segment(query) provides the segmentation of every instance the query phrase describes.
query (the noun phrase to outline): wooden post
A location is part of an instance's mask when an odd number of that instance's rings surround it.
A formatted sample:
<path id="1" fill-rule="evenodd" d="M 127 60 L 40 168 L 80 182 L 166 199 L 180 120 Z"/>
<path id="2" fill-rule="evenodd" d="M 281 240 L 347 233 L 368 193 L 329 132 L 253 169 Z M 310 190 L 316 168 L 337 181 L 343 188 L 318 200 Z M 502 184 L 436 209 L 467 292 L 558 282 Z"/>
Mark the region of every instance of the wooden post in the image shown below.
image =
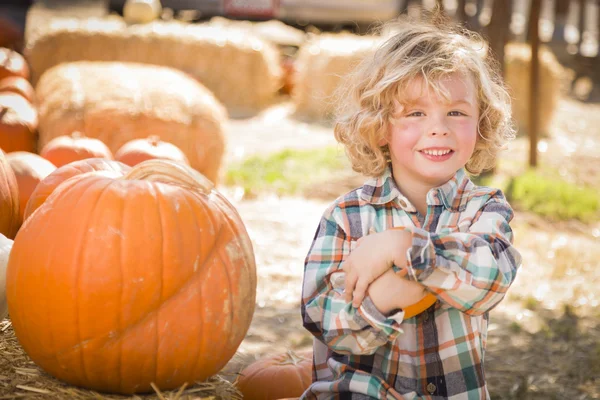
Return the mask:
<path id="1" fill-rule="evenodd" d="M 541 5 L 541 0 L 532 0 L 528 27 L 529 29 L 529 39 L 531 46 L 530 88 L 529 99 L 529 137 L 530 141 L 529 164 L 532 167 L 538 166 L 537 165 L 538 122 L 539 116 L 538 102 L 539 94 L 539 58 L 538 58 L 540 39 L 539 38 L 539 21 Z"/>
<path id="2" fill-rule="evenodd" d="M 492 17 L 486 31 L 487 31 L 487 37 L 491 51 L 497 60 L 499 64 L 503 78 L 505 71 L 505 53 L 504 48 L 509 39 L 510 31 L 509 27 L 510 25 L 512 14 L 512 1 L 504 2 L 500 0 L 493 0 L 492 9 Z"/>
<path id="3" fill-rule="evenodd" d="M 458 0 L 457 3 L 457 8 L 455 16 L 456 20 L 462 24 L 466 24 L 466 17 L 465 8 L 466 0 Z"/>

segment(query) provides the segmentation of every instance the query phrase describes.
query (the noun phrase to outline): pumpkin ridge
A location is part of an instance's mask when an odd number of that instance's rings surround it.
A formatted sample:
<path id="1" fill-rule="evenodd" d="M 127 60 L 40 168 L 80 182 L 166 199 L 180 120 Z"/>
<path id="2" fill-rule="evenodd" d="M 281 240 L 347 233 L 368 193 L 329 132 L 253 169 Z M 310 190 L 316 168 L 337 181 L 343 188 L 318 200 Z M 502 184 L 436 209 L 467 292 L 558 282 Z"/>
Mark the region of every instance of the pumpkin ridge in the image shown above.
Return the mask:
<path id="1" fill-rule="evenodd" d="M 78 260 L 78 265 L 82 265 L 82 259 L 85 253 L 82 244 L 86 242 L 88 231 L 86 229 L 80 237 L 79 246 L 75 246 L 78 250 L 74 258 Z M 108 188 L 111 186 L 111 182 L 106 183 L 102 181 L 99 182 L 105 183 L 105 186 L 95 200 L 95 204 L 91 209 L 92 211 L 86 220 L 86 223 L 90 221 L 94 215 L 98 204 L 106 193 Z M 80 282 L 81 268 L 76 268 L 75 277 L 75 296 L 74 303 L 78 305 L 78 300 L 80 296 Z M 80 312 L 78 307 L 75 316 L 75 321 L 77 336 L 77 341 L 81 343 L 82 339 L 81 335 Z M 86 383 L 90 381 L 85 365 L 84 349 L 82 348 L 80 353 L 81 369 Z M 86 188 L 86 192 L 93 186 L 95 182 L 94 182 Z M 81 196 L 78 200 L 78 201 L 85 196 Z"/>
<path id="2" fill-rule="evenodd" d="M 162 210 L 161 204 L 163 195 L 161 189 L 148 181 L 148 185 L 154 193 L 155 197 L 159 223 L 160 223 L 159 230 L 161 237 L 160 243 L 161 243 L 160 249 L 161 253 L 160 274 L 160 304 L 162 304 L 164 284 L 164 254 L 165 238 L 163 232 L 163 227 L 164 225 L 163 220 L 164 216 Z M 158 381 L 158 372 L 159 368 L 158 364 L 158 360 L 160 348 L 159 321 L 159 312 L 157 311 L 154 317 L 155 319 L 155 333 L 156 341 L 155 345 L 156 349 L 154 353 L 154 382 Z M 176 291 L 180 293 L 180 290 Z"/>
<path id="3" fill-rule="evenodd" d="M 149 310 L 144 316 L 144 317 L 127 326 L 123 331 L 119 331 L 108 340 L 105 342 L 113 341 L 120 338 L 124 334 L 128 332 L 131 328 L 139 326 L 141 323 L 145 322 L 162 308 L 166 304 L 171 301 L 193 282 L 193 279 L 188 279 L 179 289 L 166 299 L 159 306 Z M 74 351 L 91 341 L 101 340 L 105 339 L 109 336 L 109 332 L 105 334 L 76 344 L 66 349 L 57 352 L 57 356 L 66 354 L 71 351 Z M 217 233 L 217 240 L 221 235 L 221 229 Z M 208 254 L 210 256 L 214 251 L 214 246 Z M 204 269 L 199 269 L 198 272 L 206 270 Z"/>
<path id="4" fill-rule="evenodd" d="M 119 350 L 118 363 L 117 365 L 119 373 L 119 387 L 122 391 L 124 381 L 123 376 L 123 366 L 122 353 L 123 355 L 122 346 L 122 341 L 120 341 Z M 123 241 L 120 239 L 118 249 L 119 247 L 119 259 L 121 267 L 120 269 L 121 275 L 120 305 L 123 304 L 123 273 L 122 268 L 123 262 L 122 263 L 123 254 Z M 124 230 L 124 219 L 125 211 L 127 207 L 127 197 L 125 197 L 122 203 L 121 212 L 121 216 L 120 220 L 121 222 L 120 231 L 123 232 Z M 118 321 L 119 327 L 122 315 L 122 311 L 123 307 L 118 307 Z"/>
<path id="5" fill-rule="evenodd" d="M 235 207 L 223 196 L 218 191 L 214 191 L 210 194 L 214 196 L 219 200 L 214 202 L 225 217 L 226 223 L 232 230 L 236 234 L 236 238 L 248 239 L 247 243 L 243 240 L 239 240 L 239 247 L 246 261 L 245 265 L 247 274 L 251 278 L 252 282 L 251 281 L 252 286 L 256 286 L 257 277 L 255 272 L 254 275 L 249 265 L 254 265 L 254 271 L 256 271 L 255 266 L 255 261 L 254 257 L 249 257 L 248 254 L 254 254 L 251 241 L 248 235 L 242 220 L 235 218 L 239 215 L 235 212 Z M 251 313 L 254 314 L 254 307 Z M 245 235 L 240 234 L 245 232 Z"/>

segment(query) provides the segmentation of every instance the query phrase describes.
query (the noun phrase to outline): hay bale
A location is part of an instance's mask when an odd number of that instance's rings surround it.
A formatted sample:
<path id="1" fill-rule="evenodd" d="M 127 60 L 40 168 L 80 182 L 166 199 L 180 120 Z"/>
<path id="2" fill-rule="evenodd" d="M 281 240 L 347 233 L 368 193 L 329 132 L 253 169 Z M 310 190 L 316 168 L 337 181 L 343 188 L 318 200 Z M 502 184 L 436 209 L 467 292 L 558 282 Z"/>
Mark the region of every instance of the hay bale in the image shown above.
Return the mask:
<path id="1" fill-rule="evenodd" d="M 296 115 L 301 118 L 318 119 L 327 119 L 334 113 L 336 104 L 333 96 L 336 89 L 344 76 L 366 56 L 371 55 L 383 39 L 375 36 L 360 36 L 347 33 L 339 34 L 324 34 L 312 36 L 300 49 L 295 64 L 296 71 L 292 96 L 296 109 Z"/>
<path id="2" fill-rule="evenodd" d="M 139 25 L 127 25 L 121 17 L 112 16 L 104 18 L 92 18 L 84 20 L 70 19 L 57 19 L 26 44 L 25 53 L 32 69 L 32 79 L 35 83 L 45 71 L 61 62 L 86 61 L 117 61 L 143 63 L 170 67 L 186 72 L 201 82 L 226 106 L 232 115 L 249 115 L 271 104 L 282 84 L 278 50 L 275 45 L 247 31 L 203 24 L 191 24 L 175 21 L 160 21 Z"/>
<path id="3" fill-rule="evenodd" d="M 108 15 L 108 9 L 105 2 L 101 0 L 82 0 L 76 2 L 72 1 L 66 6 L 58 4 L 50 4 L 57 2 L 35 1 L 27 10 L 24 37 L 26 44 L 39 34 L 47 29 L 48 25 L 58 18 L 86 19 L 91 17 L 98 18 Z"/>
<path id="4" fill-rule="evenodd" d="M 513 99 L 513 116 L 516 122 L 520 134 L 529 133 L 529 99 L 530 83 L 531 49 L 530 45 L 522 43 L 510 43 L 505 46 L 505 79 Z M 539 110 L 539 119 L 538 126 L 540 135 L 547 135 L 555 111 L 558 104 L 567 75 L 565 69 L 561 66 L 552 52 L 546 46 L 541 46 L 539 50 L 540 69 L 539 82 L 539 97 L 536 102 Z"/>
<path id="5" fill-rule="evenodd" d="M 83 132 L 87 137 L 101 139 L 114 154 L 125 143 L 131 140 L 156 135 L 165 141 L 172 143 L 183 151 L 193 167 L 216 183 L 225 148 L 223 124 L 227 116 L 223 107 L 210 92 L 195 80 L 176 70 L 170 68 L 129 63 L 89 62 L 63 63 L 45 72 L 36 86 L 39 111 L 39 145 L 40 149 L 53 138 L 77 131 Z"/>
<path id="6" fill-rule="evenodd" d="M 225 27 L 250 31 L 265 40 L 273 43 L 279 46 L 288 46 L 299 47 L 304 43 L 306 36 L 306 32 L 290 26 L 278 20 L 271 20 L 260 22 L 253 22 L 245 20 L 240 21 L 236 20 L 232 20 L 218 16 L 210 19 L 208 25 L 221 27 Z"/>

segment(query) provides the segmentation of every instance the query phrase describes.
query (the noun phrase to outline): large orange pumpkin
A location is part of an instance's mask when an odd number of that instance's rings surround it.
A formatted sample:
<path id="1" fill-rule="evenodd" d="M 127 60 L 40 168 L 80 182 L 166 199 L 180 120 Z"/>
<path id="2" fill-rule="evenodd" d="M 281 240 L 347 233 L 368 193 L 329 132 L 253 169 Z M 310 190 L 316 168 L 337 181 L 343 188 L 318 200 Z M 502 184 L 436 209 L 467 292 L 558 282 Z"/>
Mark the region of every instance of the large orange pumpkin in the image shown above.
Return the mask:
<path id="1" fill-rule="evenodd" d="M 79 132 L 74 132 L 70 135 L 58 136 L 46 144 L 41 151 L 40 155 L 50 161 L 58 167 L 68 164 L 72 162 L 90 158 L 103 158 L 111 160 L 114 159 L 112 153 L 106 145 L 99 139 L 86 137 Z"/>
<path id="2" fill-rule="evenodd" d="M 22 221 L 28 200 L 38 184 L 57 168 L 52 163 L 36 154 L 25 152 L 14 152 L 6 155 L 7 160 L 11 167 L 15 175 L 18 187 L 19 197 L 20 221 Z"/>
<path id="3" fill-rule="evenodd" d="M 245 400 L 275 400 L 283 398 L 298 397 L 309 387 L 312 381 L 312 350 L 308 350 L 297 354 L 292 351 L 263 358 L 251 364 L 241 371 L 235 384 L 242 393 Z"/>
<path id="4" fill-rule="evenodd" d="M 22 55 L 17 52 L 7 48 L 0 47 L 0 79 L 11 76 L 20 76 L 26 79 L 30 79 L 30 70 L 28 65 L 25 59 Z"/>
<path id="5" fill-rule="evenodd" d="M 154 135 L 144 139 L 134 139 L 124 144 L 115 154 L 115 159 L 129 166 L 133 166 L 149 159 L 163 159 L 177 161 L 189 165 L 189 161 L 183 152 L 176 146 L 170 143 L 162 141 L 158 136 Z"/>
<path id="6" fill-rule="evenodd" d="M 13 171 L 5 157 L 4 153 L 0 149 L 0 233 L 11 239 L 16 235 L 20 223 L 19 208 L 19 198 L 18 185 Z"/>
<path id="7" fill-rule="evenodd" d="M 108 160 L 100 158 L 90 158 L 85 160 L 76 161 L 58 168 L 39 183 L 31 195 L 27 203 L 24 213 L 23 219 L 26 220 L 54 191 L 61 183 L 74 176 L 84 174 L 91 172 L 100 171 L 114 172 L 115 176 L 123 175 L 131 169 L 128 166 L 117 161 Z"/>
<path id="8" fill-rule="evenodd" d="M 152 381 L 161 390 L 173 389 L 215 375 L 231 359 L 249 328 L 254 309 L 256 290 L 256 268 L 251 242 L 236 210 L 212 185 L 204 176 L 187 166 L 163 160 L 150 160 L 136 166 L 123 177 L 113 178 L 94 172 L 74 177 L 61 184 L 23 225 L 14 243 L 7 271 L 7 300 L 13 328 L 21 345 L 34 362 L 50 374 L 71 384 L 104 392 L 131 393 L 152 391 Z"/>
<path id="9" fill-rule="evenodd" d="M 23 96 L 13 93 L 0 93 L 0 147 L 7 153 L 18 151 L 22 151 L 35 152 L 37 139 L 36 132 L 38 125 L 38 115 L 36 109 Z"/>
<path id="10" fill-rule="evenodd" d="M 14 93 L 20 95 L 25 98 L 28 102 L 33 103 L 35 99 L 35 91 L 33 87 L 29 81 L 22 77 L 16 76 L 11 76 L 0 80 L 0 93 L 8 93 L 6 92 Z"/>

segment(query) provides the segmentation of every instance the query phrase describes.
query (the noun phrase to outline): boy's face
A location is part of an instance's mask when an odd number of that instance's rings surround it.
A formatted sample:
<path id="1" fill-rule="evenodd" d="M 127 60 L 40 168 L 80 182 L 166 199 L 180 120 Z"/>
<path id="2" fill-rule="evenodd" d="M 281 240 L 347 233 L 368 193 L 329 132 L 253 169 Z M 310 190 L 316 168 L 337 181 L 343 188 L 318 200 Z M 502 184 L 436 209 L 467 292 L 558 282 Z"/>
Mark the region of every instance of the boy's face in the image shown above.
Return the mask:
<path id="1" fill-rule="evenodd" d="M 461 168 L 465 165 L 472 155 L 478 135 L 479 108 L 475 85 L 470 77 L 455 73 L 439 81 L 439 87 L 448 94 L 448 99 L 436 94 L 433 89 L 425 85 L 422 78 L 415 79 L 406 88 L 402 101 L 403 105 L 398 104 L 396 108 L 395 122 L 391 124 L 388 137 L 382 144 L 388 143 L 394 175 L 401 184 L 401 189 L 409 189 L 408 185 L 426 185 L 431 188 L 445 184 Z"/>

